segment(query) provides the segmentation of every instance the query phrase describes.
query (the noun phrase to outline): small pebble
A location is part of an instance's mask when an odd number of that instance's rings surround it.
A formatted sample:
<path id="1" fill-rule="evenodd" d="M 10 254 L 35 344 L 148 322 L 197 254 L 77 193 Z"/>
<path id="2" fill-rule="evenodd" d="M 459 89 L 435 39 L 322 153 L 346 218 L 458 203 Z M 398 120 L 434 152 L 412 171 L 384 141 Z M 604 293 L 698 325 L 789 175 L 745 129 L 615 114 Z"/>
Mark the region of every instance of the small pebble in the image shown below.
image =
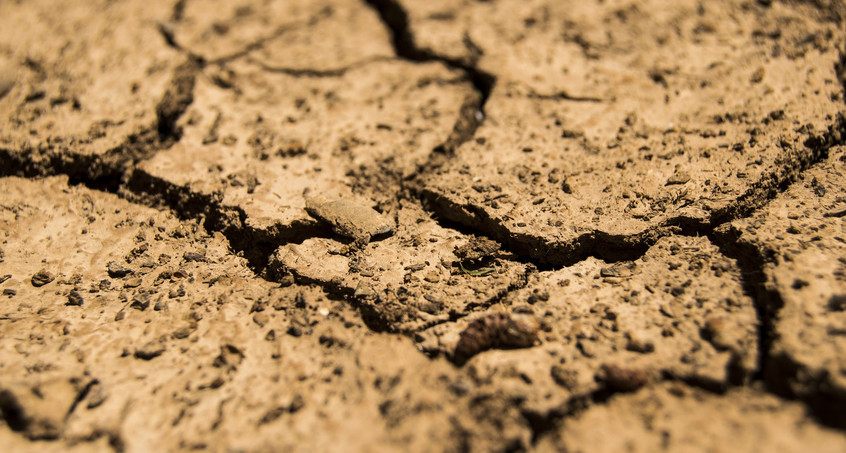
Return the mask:
<path id="1" fill-rule="evenodd" d="M 191 252 L 185 252 L 183 255 L 183 259 L 187 262 L 207 262 L 209 261 L 206 257 L 205 255 L 199 253 Z"/>
<path id="2" fill-rule="evenodd" d="M 194 329 L 195 327 L 191 325 L 183 325 L 172 332 L 172 337 L 176 339 L 183 339 L 188 337 Z"/>
<path id="3" fill-rule="evenodd" d="M 75 290 L 71 290 L 67 297 L 68 299 L 66 305 L 71 306 L 79 306 L 83 305 L 83 299 L 81 295 Z"/>
<path id="4" fill-rule="evenodd" d="M 172 299 L 184 296 L 186 294 L 185 291 L 184 287 L 181 285 L 178 287 L 171 288 L 168 294 L 168 297 Z"/>
<path id="5" fill-rule="evenodd" d="M 32 276 L 31 280 L 31 284 L 35 287 L 40 287 L 45 285 L 51 282 L 55 279 L 55 276 L 51 273 L 45 270 L 42 270 Z"/>
<path id="6" fill-rule="evenodd" d="M 150 303 L 150 298 L 148 294 L 144 293 L 140 293 L 135 295 L 134 294 L 130 307 L 131 307 L 140 311 L 144 311 L 149 307 Z"/>
<path id="7" fill-rule="evenodd" d="M 294 337 L 298 337 L 302 336 L 303 332 L 301 328 L 298 326 L 292 325 L 287 329 L 286 333 Z"/>
<path id="8" fill-rule="evenodd" d="M 107 398 L 107 394 L 102 384 L 97 383 L 93 385 L 92 389 L 90 390 L 88 399 L 87 408 L 89 409 L 93 409 L 101 405 Z"/>
<path id="9" fill-rule="evenodd" d="M 135 352 L 135 357 L 144 360 L 150 360 L 161 355 L 166 349 L 164 345 L 159 341 L 150 341 Z"/>
<path id="10" fill-rule="evenodd" d="M 685 172 L 681 171 L 676 171 L 667 181 L 665 185 L 669 186 L 670 185 L 679 185 L 687 183 L 691 178 L 689 174 Z"/>
<path id="11" fill-rule="evenodd" d="M 264 327 L 269 321 L 269 316 L 267 313 L 263 312 L 258 312 L 260 313 L 256 313 L 253 317 L 253 321 L 260 327 Z"/>
<path id="12" fill-rule="evenodd" d="M 626 368 L 616 365 L 606 364 L 601 367 L 599 374 L 598 372 L 597 380 L 605 383 L 606 387 L 613 391 L 626 392 L 632 392 L 646 385 L 650 380 L 649 374 L 643 370 L 632 368 Z"/>
<path id="13" fill-rule="evenodd" d="M 115 278 L 121 278 L 131 273 L 131 270 L 113 261 L 107 264 L 107 270 L 110 277 Z"/>

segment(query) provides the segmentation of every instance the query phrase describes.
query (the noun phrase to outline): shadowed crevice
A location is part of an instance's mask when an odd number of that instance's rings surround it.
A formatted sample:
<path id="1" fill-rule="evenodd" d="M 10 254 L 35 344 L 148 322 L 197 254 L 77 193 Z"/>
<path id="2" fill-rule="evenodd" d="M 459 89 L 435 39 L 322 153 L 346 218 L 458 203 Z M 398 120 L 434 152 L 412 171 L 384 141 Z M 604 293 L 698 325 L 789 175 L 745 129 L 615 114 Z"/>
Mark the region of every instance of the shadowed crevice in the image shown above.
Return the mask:
<path id="1" fill-rule="evenodd" d="M 50 138 L 50 149 L 46 151 L 35 147 L 17 150 L 0 149 L 0 176 L 14 175 L 28 177 L 45 176 L 61 174 L 68 175 L 70 184 L 82 184 L 92 189 L 114 193 L 120 189 L 125 173 L 139 162 L 150 158 L 179 140 L 181 133 L 176 123 L 193 101 L 193 91 L 196 78 L 202 64 L 197 60 L 189 58 L 176 68 L 163 96 L 156 105 L 156 121 L 151 125 L 131 134 L 119 145 L 101 154 L 88 154 L 75 151 L 77 137 Z"/>
<path id="2" fill-rule="evenodd" d="M 759 321 L 758 328 L 759 347 L 758 370 L 754 378 L 763 381 L 767 390 L 780 397 L 801 400 L 810 409 L 810 413 L 818 422 L 834 428 L 846 429 L 846 412 L 842 411 L 846 404 L 846 394 L 827 385 L 826 376 L 809 376 L 807 367 L 786 354 L 773 354 L 773 343 L 777 340 L 776 325 L 780 312 L 784 306 L 784 301 L 779 292 L 772 286 L 765 271 L 768 265 L 775 262 L 775 251 L 764 249 L 742 238 L 742 232 L 731 226 L 727 225 L 715 230 L 709 237 L 724 255 L 735 260 L 740 268 L 744 292 L 754 300 Z M 802 381 L 799 391 L 792 383 Z"/>
<path id="3" fill-rule="evenodd" d="M 315 222 L 295 222 L 289 225 L 281 225 L 263 230 L 254 229 L 248 225 L 246 212 L 239 207 L 225 205 L 212 195 L 195 192 L 187 187 L 176 185 L 137 169 L 131 172 L 121 194 L 131 201 L 150 206 L 168 207 L 180 218 L 188 220 L 200 219 L 205 229 L 210 232 L 220 232 L 226 237 L 233 252 L 246 259 L 250 268 L 259 276 L 264 275 L 271 254 L 282 244 L 300 242 L 313 237 L 328 237 L 332 234 L 329 228 Z"/>
<path id="4" fill-rule="evenodd" d="M 497 80 L 494 75 L 478 68 L 475 61 L 466 61 L 437 54 L 431 50 L 418 47 L 411 31 L 407 11 L 395 0 L 365 0 L 378 13 L 382 21 L 391 33 L 393 47 L 397 56 L 404 59 L 415 62 L 440 62 L 452 69 L 457 69 L 464 72 L 475 88 L 475 93 L 466 99 L 460 111 L 460 115 L 454 126 L 453 130 L 444 143 L 435 148 L 435 154 L 452 154 L 456 148 L 474 137 L 477 129 L 484 119 L 484 108 Z M 481 51 L 476 48 L 477 53 Z"/>

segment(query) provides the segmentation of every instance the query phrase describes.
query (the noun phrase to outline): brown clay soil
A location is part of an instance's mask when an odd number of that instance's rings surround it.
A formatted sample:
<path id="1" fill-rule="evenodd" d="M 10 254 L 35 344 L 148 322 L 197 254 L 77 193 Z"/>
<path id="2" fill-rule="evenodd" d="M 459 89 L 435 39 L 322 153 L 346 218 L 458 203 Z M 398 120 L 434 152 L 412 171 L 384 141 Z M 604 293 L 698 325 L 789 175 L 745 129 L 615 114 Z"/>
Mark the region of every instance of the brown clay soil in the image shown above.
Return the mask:
<path id="1" fill-rule="evenodd" d="M 842 0 L 587 0 L 294 0 L 278 1 L 184 0 L 0 1 L 0 448 L 4 451 L 173 451 L 254 452 L 299 451 L 846 452 L 846 6 Z"/>

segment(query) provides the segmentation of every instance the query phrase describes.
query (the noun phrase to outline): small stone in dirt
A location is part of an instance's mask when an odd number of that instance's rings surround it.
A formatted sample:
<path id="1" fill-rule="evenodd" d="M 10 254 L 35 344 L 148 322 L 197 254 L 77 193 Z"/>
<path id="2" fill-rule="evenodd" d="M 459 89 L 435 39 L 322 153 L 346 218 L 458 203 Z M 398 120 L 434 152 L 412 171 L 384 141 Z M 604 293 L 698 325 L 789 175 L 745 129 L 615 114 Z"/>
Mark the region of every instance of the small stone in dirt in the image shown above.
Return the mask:
<path id="1" fill-rule="evenodd" d="M 465 261 L 477 262 L 490 257 L 500 249 L 502 245 L 497 242 L 484 237 L 472 237 L 466 244 L 456 247 L 454 253 L 460 260 Z"/>
<path id="2" fill-rule="evenodd" d="M 67 300 L 66 305 L 71 306 L 81 306 L 83 303 L 83 299 L 79 292 L 75 290 L 71 290 L 67 296 L 68 302 Z"/>
<path id="3" fill-rule="evenodd" d="M 653 342 L 647 339 L 636 333 L 630 333 L 626 336 L 628 336 L 628 341 L 626 347 L 627 350 L 644 354 L 652 353 L 655 349 Z"/>
<path id="4" fill-rule="evenodd" d="M 168 297 L 172 299 L 184 296 L 186 293 L 184 287 L 181 285 L 178 287 L 171 288 L 168 294 Z"/>
<path id="5" fill-rule="evenodd" d="M 17 294 L 16 290 L 7 288 L 8 289 L 4 289 L 2 294 L 5 296 L 12 297 L 16 295 Z"/>
<path id="6" fill-rule="evenodd" d="M 187 262 L 207 262 L 209 261 L 205 255 L 199 253 L 191 252 L 185 252 L 183 255 L 183 259 Z"/>
<path id="7" fill-rule="evenodd" d="M 834 311 L 846 311 L 846 294 L 837 294 L 831 296 L 829 300 L 828 305 L 829 310 Z"/>
<path id="8" fill-rule="evenodd" d="M 123 266 L 116 262 L 112 261 L 107 264 L 107 270 L 110 277 L 115 278 L 121 278 L 131 273 L 131 270 Z"/>
<path id="9" fill-rule="evenodd" d="M 625 263 L 617 264 L 604 268 L 600 269 L 600 277 L 616 277 L 620 278 L 625 277 L 630 277 L 635 273 L 636 267 L 635 263 L 631 262 L 629 263 Z"/>
<path id="10" fill-rule="evenodd" d="M 691 179 L 689 173 L 682 171 L 676 171 L 667 181 L 665 185 L 669 186 L 670 185 L 679 185 L 687 183 Z"/>
<path id="11" fill-rule="evenodd" d="M 575 389 L 578 383 L 578 373 L 574 370 L 567 369 L 560 365 L 555 365 L 551 367 L 550 373 L 554 381 L 559 385 L 568 390 L 572 390 Z"/>
<path id="12" fill-rule="evenodd" d="M 292 275 L 289 274 L 284 276 L 279 280 L 280 287 L 287 287 L 291 286 L 295 283 L 294 278 Z"/>
<path id="13" fill-rule="evenodd" d="M 294 337 L 298 337 L 302 336 L 303 332 L 301 328 L 300 327 L 295 325 L 292 325 L 287 329 L 286 333 Z"/>
<path id="14" fill-rule="evenodd" d="M 106 400 L 108 395 L 105 390 L 102 384 L 97 383 L 93 385 L 93 386 L 89 393 L 87 407 L 89 409 L 93 409 L 101 405 Z"/>
<path id="15" fill-rule="evenodd" d="M 261 313 L 256 313 L 253 317 L 253 321 L 260 327 L 264 327 L 269 321 L 269 316 L 268 314 L 264 312 L 259 312 Z"/>
<path id="16" fill-rule="evenodd" d="M 139 287 L 142 283 L 142 279 L 139 277 L 133 277 L 126 281 L 124 285 L 125 288 L 134 288 Z"/>
<path id="17" fill-rule="evenodd" d="M 10 279 L 13 276 L 10 274 L 6 274 L 2 276 L 0 276 L 0 284 L 1 284 Z"/>
<path id="18" fill-rule="evenodd" d="M 650 379 L 649 374 L 643 370 L 639 369 L 621 367 L 617 365 L 605 364 L 601 368 L 597 376 L 598 382 L 604 382 L 607 388 L 614 391 L 625 392 L 632 392 L 642 387 L 648 383 Z"/>
<path id="19" fill-rule="evenodd" d="M 372 208 L 347 200 L 335 198 L 320 194 L 305 196 L 305 209 L 310 215 L 331 225 L 334 233 L 366 243 L 373 237 L 392 233 L 394 228 L 393 223 L 386 217 Z"/>
<path id="20" fill-rule="evenodd" d="M 137 358 L 145 360 L 150 360 L 162 354 L 166 349 L 164 344 L 159 341 L 155 340 L 149 342 L 136 351 L 134 355 Z"/>
<path id="21" fill-rule="evenodd" d="M 51 273 L 45 270 L 41 270 L 32 276 L 31 280 L 31 284 L 35 287 L 40 287 L 45 285 L 51 282 L 55 279 L 55 276 Z"/>
<path id="22" fill-rule="evenodd" d="M 149 307 L 150 303 L 150 298 L 148 294 L 144 293 L 140 293 L 135 295 L 134 294 L 130 307 L 134 308 L 140 311 L 144 311 Z"/>
<path id="23" fill-rule="evenodd" d="M 176 339 L 182 339 L 187 338 L 196 327 L 196 325 L 192 324 L 186 324 L 174 330 L 171 336 Z"/>
<path id="24" fill-rule="evenodd" d="M 473 356 L 481 352 L 494 348 L 524 348 L 531 347 L 538 339 L 539 324 L 533 316 L 496 312 L 481 317 L 471 322 L 465 330 L 461 332 L 453 357 L 457 364 L 462 365 Z"/>

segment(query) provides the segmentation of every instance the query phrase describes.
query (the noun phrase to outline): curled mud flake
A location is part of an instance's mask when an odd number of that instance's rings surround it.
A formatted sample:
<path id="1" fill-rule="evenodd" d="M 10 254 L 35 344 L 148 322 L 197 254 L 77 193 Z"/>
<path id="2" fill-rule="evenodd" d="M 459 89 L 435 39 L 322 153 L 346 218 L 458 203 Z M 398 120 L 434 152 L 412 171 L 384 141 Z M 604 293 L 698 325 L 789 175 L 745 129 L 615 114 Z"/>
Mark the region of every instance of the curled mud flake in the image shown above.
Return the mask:
<path id="1" fill-rule="evenodd" d="M 373 237 L 393 233 L 394 226 L 390 220 L 372 208 L 350 201 L 318 194 L 316 195 L 306 195 L 305 200 L 305 209 L 312 216 L 330 224 L 334 232 L 340 235 L 351 238 L 357 241 L 368 242 Z"/>
<path id="2" fill-rule="evenodd" d="M 461 365 L 478 353 L 491 349 L 527 348 L 532 346 L 538 339 L 539 324 L 532 316 L 503 313 L 492 313 L 472 321 L 461 334 L 453 356 L 455 363 Z"/>

